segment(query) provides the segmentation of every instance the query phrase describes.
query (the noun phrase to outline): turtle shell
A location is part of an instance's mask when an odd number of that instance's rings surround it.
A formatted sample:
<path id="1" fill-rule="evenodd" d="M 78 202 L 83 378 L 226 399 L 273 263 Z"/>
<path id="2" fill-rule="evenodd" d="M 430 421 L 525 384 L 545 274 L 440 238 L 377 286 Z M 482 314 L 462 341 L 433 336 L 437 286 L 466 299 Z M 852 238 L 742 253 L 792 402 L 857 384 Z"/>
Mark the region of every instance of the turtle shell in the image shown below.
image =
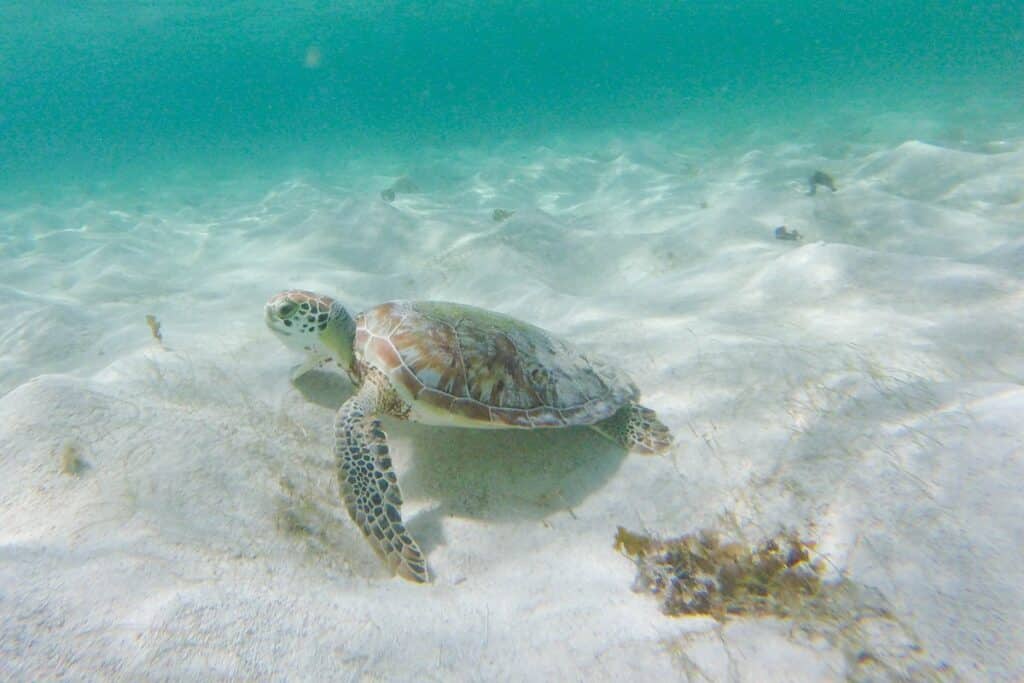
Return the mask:
<path id="1" fill-rule="evenodd" d="M 623 404 L 639 397 L 636 387 L 626 375 L 610 365 L 580 352 L 575 347 L 539 328 L 498 313 L 455 303 L 395 301 L 382 304 L 356 316 L 355 359 L 377 368 L 388 376 L 395 389 L 411 406 L 414 419 L 437 424 L 460 424 L 476 427 L 509 427 L 532 428 L 591 424 L 614 414 Z"/>

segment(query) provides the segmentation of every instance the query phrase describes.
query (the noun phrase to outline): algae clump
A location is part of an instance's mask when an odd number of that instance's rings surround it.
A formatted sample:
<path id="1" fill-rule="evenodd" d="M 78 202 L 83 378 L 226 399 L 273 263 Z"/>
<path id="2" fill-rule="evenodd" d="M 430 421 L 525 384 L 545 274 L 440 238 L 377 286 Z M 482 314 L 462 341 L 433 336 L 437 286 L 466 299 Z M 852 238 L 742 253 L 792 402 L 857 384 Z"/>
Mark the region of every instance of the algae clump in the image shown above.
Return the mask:
<path id="1" fill-rule="evenodd" d="M 756 545 L 721 540 L 717 532 L 706 530 L 665 541 L 619 527 L 615 540 L 615 548 L 633 560 L 638 569 L 633 591 L 651 593 L 660 598 L 662 611 L 669 616 L 709 616 L 722 623 L 730 618 L 784 618 L 792 623 L 790 635 L 794 642 L 813 643 L 823 639 L 842 654 L 846 664 L 846 679 L 855 683 L 882 681 L 924 681 L 950 683 L 959 677 L 950 665 L 928 654 L 910 628 L 894 616 L 881 593 L 844 578 L 823 581 L 825 561 L 814 558 L 814 544 L 791 532 L 783 532 Z"/>
<path id="2" fill-rule="evenodd" d="M 662 601 L 662 611 L 669 615 L 708 615 L 720 621 L 731 615 L 789 616 L 823 592 L 822 574 L 823 564 L 810 562 L 814 544 L 801 540 L 793 533 L 784 533 L 755 546 L 723 541 L 715 531 L 704 531 L 666 540 L 659 540 L 619 527 L 615 539 L 615 548 L 633 559 L 638 570 L 633 590 L 657 595 Z"/>

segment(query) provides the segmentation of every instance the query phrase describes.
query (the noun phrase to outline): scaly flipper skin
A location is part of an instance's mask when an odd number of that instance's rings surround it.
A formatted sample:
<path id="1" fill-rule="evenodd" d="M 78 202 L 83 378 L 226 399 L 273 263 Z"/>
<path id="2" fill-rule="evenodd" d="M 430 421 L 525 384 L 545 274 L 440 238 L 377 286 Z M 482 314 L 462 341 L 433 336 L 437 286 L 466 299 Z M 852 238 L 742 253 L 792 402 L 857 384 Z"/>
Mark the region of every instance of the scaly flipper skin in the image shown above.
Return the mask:
<path id="1" fill-rule="evenodd" d="M 628 403 L 611 417 L 594 424 L 592 428 L 631 452 L 647 455 L 659 454 L 669 449 L 673 443 L 670 431 L 658 418 L 654 411 L 636 403 Z"/>
<path id="2" fill-rule="evenodd" d="M 338 474 L 342 497 L 350 516 L 372 545 L 397 575 L 414 582 L 429 582 L 424 555 L 403 525 L 401 514 L 402 499 L 390 458 L 385 433 L 373 415 L 387 408 L 388 390 L 387 380 L 375 369 L 365 379 L 359 392 L 344 403 L 337 413 L 335 428 Z"/>

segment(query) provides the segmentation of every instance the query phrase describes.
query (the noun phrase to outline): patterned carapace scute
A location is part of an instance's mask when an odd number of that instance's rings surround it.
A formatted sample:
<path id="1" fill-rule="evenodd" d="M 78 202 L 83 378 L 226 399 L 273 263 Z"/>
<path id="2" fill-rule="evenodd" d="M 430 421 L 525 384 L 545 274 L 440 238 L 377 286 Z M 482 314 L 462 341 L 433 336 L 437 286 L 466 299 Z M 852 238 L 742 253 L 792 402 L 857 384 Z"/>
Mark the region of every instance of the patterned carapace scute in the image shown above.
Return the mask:
<path id="1" fill-rule="evenodd" d="M 548 427 L 591 424 L 614 414 L 619 407 L 639 396 L 636 387 L 625 374 L 606 363 L 587 356 L 569 344 L 532 325 L 490 311 L 453 303 L 395 301 L 382 304 L 356 316 L 355 352 L 357 359 L 383 371 L 397 387 L 407 389 L 415 404 L 420 404 L 470 420 L 523 427 Z"/>

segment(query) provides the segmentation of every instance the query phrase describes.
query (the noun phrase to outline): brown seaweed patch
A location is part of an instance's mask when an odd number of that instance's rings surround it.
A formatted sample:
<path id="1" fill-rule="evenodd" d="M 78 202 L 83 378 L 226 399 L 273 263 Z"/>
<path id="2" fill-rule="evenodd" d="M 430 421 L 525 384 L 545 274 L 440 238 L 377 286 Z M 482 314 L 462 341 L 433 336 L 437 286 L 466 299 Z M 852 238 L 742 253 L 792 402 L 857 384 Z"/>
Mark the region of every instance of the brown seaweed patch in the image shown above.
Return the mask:
<path id="1" fill-rule="evenodd" d="M 824 590 L 821 575 L 824 564 L 811 562 L 813 544 L 799 539 L 795 534 L 785 533 L 752 547 L 733 542 L 723 542 L 716 532 L 707 530 L 667 540 L 657 540 L 619 527 L 614 547 L 634 560 L 639 569 L 633 590 L 655 594 L 661 598 L 663 612 L 669 615 L 707 615 L 720 621 L 729 616 L 789 616 Z"/>
<path id="2" fill-rule="evenodd" d="M 633 591 L 655 594 L 661 601 L 662 612 L 670 616 L 709 616 L 720 622 L 733 618 L 783 617 L 791 623 L 790 638 L 796 642 L 817 643 L 823 639 L 842 654 L 846 665 L 845 679 L 856 683 L 871 681 L 925 681 L 944 683 L 959 680 L 954 668 L 926 652 L 911 629 L 893 614 L 881 593 L 845 578 L 824 580 L 825 561 L 814 553 L 815 544 L 791 532 L 783 532 L 756 545 L 723 540 L 716 531 L 706 530 L 665 541 L 619 527 L 615 539 L 615 548 L 632 559 L 638 568 Z"/>

